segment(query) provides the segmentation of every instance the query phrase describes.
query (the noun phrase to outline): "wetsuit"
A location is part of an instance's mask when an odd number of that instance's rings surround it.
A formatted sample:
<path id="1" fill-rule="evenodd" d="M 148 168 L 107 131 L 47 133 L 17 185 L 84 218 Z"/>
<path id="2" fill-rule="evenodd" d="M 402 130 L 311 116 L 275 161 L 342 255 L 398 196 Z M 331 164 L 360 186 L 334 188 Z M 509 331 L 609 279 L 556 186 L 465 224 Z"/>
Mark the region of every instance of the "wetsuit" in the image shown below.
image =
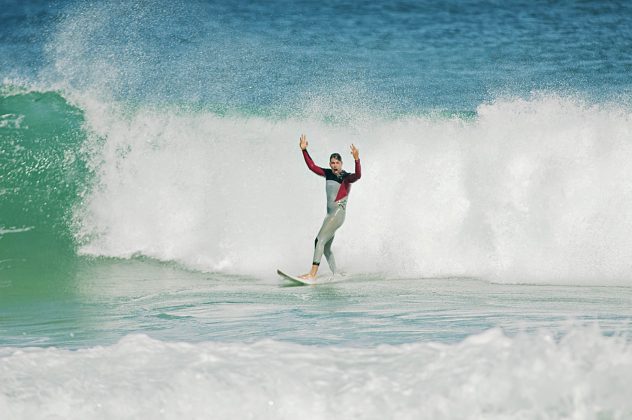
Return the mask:
<path id="1" fill-rule="evenodd" d="M 319 265 L 322 255 L 324 254 L 332 272 L 335 273 L 336 269 L 335 259 L 331 249 L 332 244 L 336 230 L 343 224 L 345 218 L 347 201 L 351 186 L 351 184 L 361 178 L 361 169 L 360 160 L 355 160 L 355 173 L 351 174 L 341 170 L 339 175 L 334 174 L 332 170 L 328 168 L 323 168 L 316 166 L 306 150 L 303 150 L 303 156 L 307 165 L 310 170 L 318 175 L 325 177 L 326 181 L 327 209 L 327 215 L 316 238 L 313 260 L 313 265 Z"/>

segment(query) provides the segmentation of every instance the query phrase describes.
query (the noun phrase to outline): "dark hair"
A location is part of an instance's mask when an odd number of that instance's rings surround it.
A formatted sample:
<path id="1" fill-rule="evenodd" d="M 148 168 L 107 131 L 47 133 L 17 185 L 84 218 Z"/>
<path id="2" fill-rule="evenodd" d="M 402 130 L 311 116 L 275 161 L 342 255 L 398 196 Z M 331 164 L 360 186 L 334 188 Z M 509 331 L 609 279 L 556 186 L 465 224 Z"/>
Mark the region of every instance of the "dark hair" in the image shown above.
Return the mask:
<path id="1" fill-rule="evenodd" d="M 342 158 L 340 154 L 338 153 L 333 153 L 331 154 L 329 159 L 332 160 L 330 159 L 334 158 L 339 161 L 342 162 Z"/>

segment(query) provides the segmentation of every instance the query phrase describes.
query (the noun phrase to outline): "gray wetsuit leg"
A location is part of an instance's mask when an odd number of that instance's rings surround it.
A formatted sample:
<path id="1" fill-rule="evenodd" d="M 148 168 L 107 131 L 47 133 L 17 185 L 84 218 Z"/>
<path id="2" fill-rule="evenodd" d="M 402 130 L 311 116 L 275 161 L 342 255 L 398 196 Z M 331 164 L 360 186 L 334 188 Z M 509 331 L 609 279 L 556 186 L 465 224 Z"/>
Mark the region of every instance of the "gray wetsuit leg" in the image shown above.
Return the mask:
<path id="1" fill-rule="evenodd" d="M 325 245 L 324 250 L 324 255 L 327 261 L 330 268 L 331 272 L 335 274 L 337 271 L 336 265 L 335 258 L 331 250 L 331 246 L 335 237 L 334 235 Z"/>
<path id="2" fill-rule="evenodd" d="M 344 206 L 338 206 L 335 210 L 327 215 L 324 220 L 315 242 L 315 247 L 313 261 L 313 265 L 319 265 L 323 254 L 324 254 L 333 273 L 336 270 L 335 259 L 331 250 L 331 247 L 336 230 L 344 223 L 346 212 Z"/>

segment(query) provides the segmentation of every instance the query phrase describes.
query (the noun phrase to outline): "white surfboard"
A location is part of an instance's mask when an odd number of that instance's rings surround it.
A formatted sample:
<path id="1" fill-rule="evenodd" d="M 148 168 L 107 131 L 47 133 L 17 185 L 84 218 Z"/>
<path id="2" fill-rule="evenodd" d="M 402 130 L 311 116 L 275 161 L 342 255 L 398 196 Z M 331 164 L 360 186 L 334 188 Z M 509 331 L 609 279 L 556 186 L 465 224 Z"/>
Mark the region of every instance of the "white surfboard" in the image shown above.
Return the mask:
<path id="1" fill-rule="evenodd" d="M 318 282 L 314 279 L 303 279 L 299 277 L 290 275 L 285 273 L 279 269 L 277 269 L 277 273 L 283 278 L 293 282 L 302 284 L 306 285 L 310 285 L 315 284 Z"/>

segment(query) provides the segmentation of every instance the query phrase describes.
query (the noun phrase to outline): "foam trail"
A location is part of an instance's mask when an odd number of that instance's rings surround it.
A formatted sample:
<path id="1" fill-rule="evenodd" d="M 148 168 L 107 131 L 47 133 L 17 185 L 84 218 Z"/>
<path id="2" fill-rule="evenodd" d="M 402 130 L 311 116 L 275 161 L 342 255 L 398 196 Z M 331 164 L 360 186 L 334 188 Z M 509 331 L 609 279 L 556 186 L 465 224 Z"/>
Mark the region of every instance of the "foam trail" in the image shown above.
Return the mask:
<path id="1" fill-rule="evenodd" d="M 631 348 L 622 337 L 605 337 L 593 328 L 575 328 L 558 341 L 545 332 L 530 336 L 506 337 L 498 328 L 473 336 L 458 344 L 420 343 L 372 348 L 305 347 L 300 345 L 270 341 L 251 344 L 233 343 L 174 343 L 158 341 L 142 335 L 127 336 L 114 345 L 73 351 L 53 348 L 0 349 L 0 410 L 14 420 L 46 417 L 72 419 L 136 418 L 143 416 L 168 419 L 184 418 L 297 418 L 317 419 L 376 418 L 461 418 L 474 419 L 537 418 L 628 418 L 632 412 L 632 404 L 625 391 L 632 376 Z"/>
<path id="2" fill-rule="evenodd" d="M 360 147 L 364 176 L 351 191 L 347 220 L 333 246 L 347 270 L 422 276 L 479 276 L 502 282 L 629 284 L 632 253 L 631 193 L 632 123 L 629 112 L 614 105 L 588 105 L 570 98 L 543 96 L 527 100 L 508 100 L 480 106 L 475 120 L 434 117 L 411 117 L 392 120 L 362 119 L 339 125 L 312 120 L 273 120 L 260 117 L 220 116 L 211 113 L 140 110 L 126 117 L 98 106 L 85 105 L 90 130 L 101 140 L 92 143 L 99 183 L 75 212 L 82 253 L 124 257 L 140 254 L 180 262 L 193 268 L 259 274 L 270 272 L 279 265 L 300 271 L 310 259 L 311 244 L 324 212 L 323 182 L 306 170 L 296 143 L 301 131 L 309 134 L 311 155 L 322 167 L 331 151 L 341 151 L 350 170 L 351 160 L 345 149 L 353 142 Z"/>

